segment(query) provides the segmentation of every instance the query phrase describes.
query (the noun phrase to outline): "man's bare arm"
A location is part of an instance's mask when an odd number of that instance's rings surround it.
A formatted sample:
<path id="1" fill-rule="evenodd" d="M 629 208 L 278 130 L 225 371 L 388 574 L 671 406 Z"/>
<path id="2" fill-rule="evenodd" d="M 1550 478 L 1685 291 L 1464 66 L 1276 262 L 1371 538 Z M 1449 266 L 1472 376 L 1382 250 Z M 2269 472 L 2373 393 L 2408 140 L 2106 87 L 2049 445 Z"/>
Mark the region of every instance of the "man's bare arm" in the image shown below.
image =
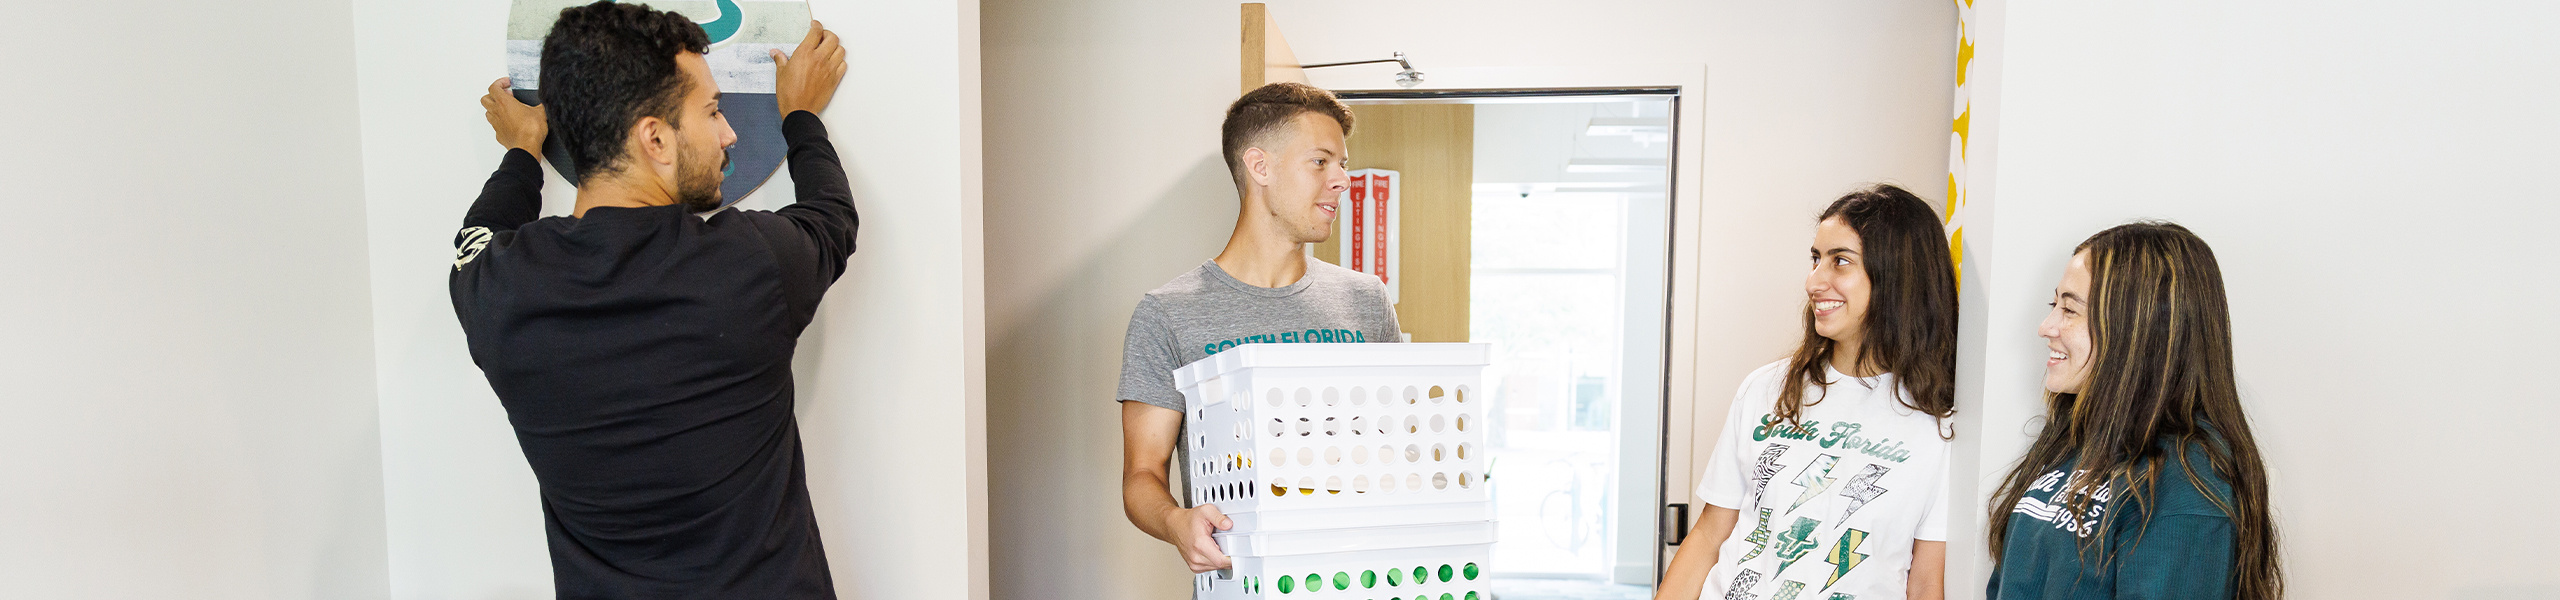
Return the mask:
<path id="1" fill-rule="evenodd" d="M 1129 520 L 1147 534 L 1175 546 L 1194 573 L 1230 568 L 1231 561 L 1215 543 L 1212 532 L 1232 528 L 1234 524 L 1213 505 L 1205 504 L 1193 509 L 1180 508 L 1171 497 L 1167 465 L 1178 439 L 1183 417 L 1181 412 L 1139 402 L 1121 401 L 1124 439 L 1123 490 L 1124 509 Z"/>

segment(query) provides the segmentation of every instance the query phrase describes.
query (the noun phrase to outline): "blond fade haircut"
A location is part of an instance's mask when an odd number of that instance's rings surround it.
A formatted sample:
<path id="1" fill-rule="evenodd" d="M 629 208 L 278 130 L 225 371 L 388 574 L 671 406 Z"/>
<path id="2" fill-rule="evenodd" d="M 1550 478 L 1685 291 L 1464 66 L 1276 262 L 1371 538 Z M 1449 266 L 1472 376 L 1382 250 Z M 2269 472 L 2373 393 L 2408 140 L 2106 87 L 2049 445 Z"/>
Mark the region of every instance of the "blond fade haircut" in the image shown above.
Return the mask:
<path id="1" fill-rule="evenodd" d="M 1352 132 L 1354 118 L 1350 110 L 1329 91 L 1302 83 L 1280 82 L 1265 85 L 1243 95 L 1229 107 L 1222 125 L 1222 149 L 1225 161 L 1240 192 L 1248 181 L 1243 166 L 1243 152 L 1250 147 L 1263 147 L 1268 150 L 1267 142 L 1287 129 L 1288 124 L 1301 114 L 1314 113 L 1330 117 L 1338 122 L 1346 138 Z"/>

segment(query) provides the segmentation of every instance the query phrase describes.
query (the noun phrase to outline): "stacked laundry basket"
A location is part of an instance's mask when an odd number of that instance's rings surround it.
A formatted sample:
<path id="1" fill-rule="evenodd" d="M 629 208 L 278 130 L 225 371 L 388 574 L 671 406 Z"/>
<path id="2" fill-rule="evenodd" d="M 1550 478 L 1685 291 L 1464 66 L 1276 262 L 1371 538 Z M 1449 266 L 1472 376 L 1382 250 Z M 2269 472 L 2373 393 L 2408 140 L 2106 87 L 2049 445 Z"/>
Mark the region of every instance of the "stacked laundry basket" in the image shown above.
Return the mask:
<path id="1" fill-rule="evenodd" d="M 1234 564 L 1233 569 L 1196 576 L 1197 598 L 1298 598 L 1358 600 L 1489 600 L 1488 560 L 1495 530 L 1486 473 L 1486 401 L 1478 393 L 1490 349 L 1482 344 L 1252 344 L 1237 346 L 1176 370 L 1175 380 L 1187 402 L 1188 486 L 1194 503 L 1217 505 L 1236 526 L 1215 536 Z"/>

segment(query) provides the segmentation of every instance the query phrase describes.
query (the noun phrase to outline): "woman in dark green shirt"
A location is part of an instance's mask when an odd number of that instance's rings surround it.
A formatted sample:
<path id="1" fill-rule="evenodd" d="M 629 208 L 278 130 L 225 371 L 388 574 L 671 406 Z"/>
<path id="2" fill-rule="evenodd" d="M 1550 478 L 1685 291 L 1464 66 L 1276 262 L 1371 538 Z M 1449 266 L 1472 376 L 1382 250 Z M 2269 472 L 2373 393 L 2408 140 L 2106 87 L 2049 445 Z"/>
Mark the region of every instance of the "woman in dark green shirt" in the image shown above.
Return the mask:
<path id="1" fill-rule="evenodd" d="M 2039 332 L 2049 343 L 2045 382 L 2050 417 L 2044 430 L 1992 499 L 1990 545 L 1998 561 L 1989 582 L 1989 599 L 2081 599 L 2126 598 L 2271 600 L 2280 596 L 2282 585 L 2262 463 L 2235 388 L 2228 312 L 2219 271 L 2209 246 L 2185 228 L 2169 223 L 2140 222 L 2094 234 L 2077 248 Z"/>

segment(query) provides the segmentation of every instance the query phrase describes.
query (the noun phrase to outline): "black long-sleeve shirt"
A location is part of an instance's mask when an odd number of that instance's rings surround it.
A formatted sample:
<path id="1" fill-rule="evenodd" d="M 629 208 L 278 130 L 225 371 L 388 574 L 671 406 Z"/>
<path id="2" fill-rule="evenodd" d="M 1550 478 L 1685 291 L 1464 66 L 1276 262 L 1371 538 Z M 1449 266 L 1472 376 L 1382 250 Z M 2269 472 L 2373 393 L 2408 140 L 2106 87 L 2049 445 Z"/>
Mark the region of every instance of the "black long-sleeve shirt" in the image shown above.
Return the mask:
<path id="1" fill-rule="evenodd" d="M 723 210 L 704 220 L 678 205 L 641 208 L 591 207 L 582 218 L 538 217 L 542 176 L 532 155 L 511 149 L 465 218 L 449 287 L 472 354 L 505 408 L 538 481 L 559 598 L 834 598 L 833 589 L 806 486 L 790 367 L 796 341 L 854 249 L 857 218 L 844 172 L 819 118 L 800 110 L 782 122 L 798 202 L 776 211 Z"/>

